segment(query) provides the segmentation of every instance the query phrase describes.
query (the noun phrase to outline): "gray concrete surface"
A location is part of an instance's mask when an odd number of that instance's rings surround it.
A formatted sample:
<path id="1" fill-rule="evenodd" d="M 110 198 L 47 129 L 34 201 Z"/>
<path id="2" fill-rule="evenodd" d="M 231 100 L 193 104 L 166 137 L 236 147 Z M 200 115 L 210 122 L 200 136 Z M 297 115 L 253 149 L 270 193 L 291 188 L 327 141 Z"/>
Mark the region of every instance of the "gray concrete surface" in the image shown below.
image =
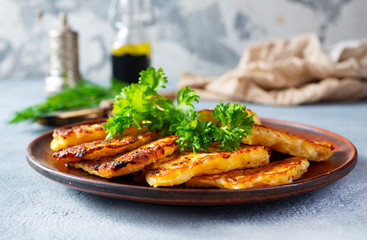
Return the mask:
<path id="1" fill-rule="evenodd" d="M 26 147 L 34 138 L 51 129 L 37 124 L 22 123 L 15 125 L 7 125 L 6 123 L 14 111 L 42 101 L 44 97 L 42 92 L 43 82 L 34 80 L 10 81 L 0 81 L 0 130 L 1 134 L 0 155 L 0 239 L 171 239 L 313 239 L 367 239 L 367 139 L 366 135 L 367 111 L 367 102 L 347 103 L 330 103 L 292 107 L 273 107 L 251 104 L 247 105 L 261 116 L 300 122 L 312 125 L 338 133 L 354 143 L 359 153 L 359 159 L 356 168 L 348 175 L 339 181 L 326 187 L 303 195 L 277 201 L 246 205 L 219 207 L 178 207 L 147 204 L 102 197 L 72 189 L 43 177 L 28 166 L 25 157 Z M 201 108 L 213 108 L 217 102 L 203 101 L 196 107 Z"/>

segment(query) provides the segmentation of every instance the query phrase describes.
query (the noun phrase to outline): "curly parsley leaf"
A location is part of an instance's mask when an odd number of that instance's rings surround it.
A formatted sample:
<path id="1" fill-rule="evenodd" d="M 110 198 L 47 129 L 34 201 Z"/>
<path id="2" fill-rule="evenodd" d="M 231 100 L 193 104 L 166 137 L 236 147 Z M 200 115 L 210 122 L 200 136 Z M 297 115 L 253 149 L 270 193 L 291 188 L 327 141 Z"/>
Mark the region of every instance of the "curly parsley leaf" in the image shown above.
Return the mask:
<path id="1" fill-rule="evenodd" d="M 150 67 L 146 70 L 141 72 L 138 84 L 132 84 L 122 89 L 121 93 L 116 96 L 113 108 L 113 116 L 109 117 L 107 121 L 104 125 L 105 128 L 108 133 L 108 138 L 121 134 L 130 126 L 136 126 L 137 128 L 141 128 L 141 124 L 148 127 L 152 131 L 164 129 L 164 126 L 169 124 L 170 119 L 167 113 L 170 109 L 174 108 L 173 101 L 159 95 L 156 90 L 160 87 L 164 87 L 164 85 L 167 81 L 167 77 L 165 77 L 162 69 L 155 70 L 154 68 Z"/>
<path id="2" fill-rule="evenodd" d="M 120 94 L 116 96 L 113 110 L 113 114 L 104 125 L 108 134 L 108 138 L 121 134 L 130 126 L 135 126 L 140 129 L 141 125 L 148 127 L 151 131 L 161 130 L 166 134 L 174 134 L 179 137 L 177 141 L 182 149 L 195 152 L 206 151 L 213 142 L 219 142 L 218 147 L 223 150 L 232 151 L 239 148 L 242 139 L 247 135 L 251 134 L 251 130 L 253 123 L 253 116 L 248 116 L 246 110 L 246 106 L 236 103 L 225 104 L 221 103 L 214 109 L 213 116 L 217 119 L 216 123 L 206 120 L 200 120 L 200 114 L 195 111 L 193 103 L 198 101 L 199 97 L 196 92 L 186 87 L 180 90 L 177 95 L 177 106 L 174 105 L 172 101 L 158 94 L 156 90 L 160 87 L 164 87 L 167 82 L 167 77 L 165 77 L 162 69 L 155 70 L 151 67 L 140 73 L 139 83 L 123 88 Z"/>
<path id="3" fill-rule="evenodd" d="M 254 123 L 253 119 L 253 115 L 249 116 L 246 110 L 246 106 L 242 105 L 238 103 L 233 103 L 223 104 L 222 102 L 214 108 L 213 116 L 220 120 L 220 126 L 216 130 L 215 136 L 215 140 L 219 142 L 219 148 L 228 151 L 232 151 L 239 148 L 242 139 L 248 135 L 252 134 L 251 130 Z"/>
<path id="4" fill-rule="evenodd" d="M 160 87 L 165 88 L 165 84 L 167 83 L 167 78 L 164 73 L 162 69 L 160 67 L 157 71 L 152 67 L 148 67 L 146 70 L 141 72 L 140 75 L 139 80 L 139 84 L 144 85 L 148 87 L 148 89 L 155 91 Z"/>
<path id="5" fill-rule="evenodd" d="M 214 134 L 215 132 L 216 126 L 213 122 L 209 121 L 202 121 L 198 120 L 199 115 L 195 110 L 190 110 L 187 116 L 179 115 L 176 122 L 171 126 L 171 128 L 179 138 L 177 142 L 180 146 L 182 151 L 187 150 L 193 151 L 195 153 L 201 151 L 206 151 L 213 141 Z"/>
<path id="6" fill-rule="evenodd" d="M 179 117 L 177 122 L 172 125 L 171 129 L 179 138 L 177 142 L 180 144 L 182 150 L 188 149 L 194 152 L 202 151 L 206 151 L 212 142 L 219 142 L 218 148 L 227 151 L 232 151 L 240 147 L 241 141 L 244 137 L 251 134 L 251 130 L 254 122 L 252 114 L 250 117 L 246 111 L 246 106 L 236 103 L 230 103 L 225 105 L 221 103 L 214 109 L 213 116 L 220 121 L 216 124 L 210 121 L 198 121 L 199 114 L 193 110 L 190 110 L 189 114 L 186 118 L 182 116 Z"/>
<path id="7" fill-rule="evenodd" d="M 194 110 L 194 106 L 193 103 L 194 101 L 198 103 L 199 101 L 198 102 L 199 97 L 194 90 L 190 90 L 188 86 L 187 86 L 177 92 L 177 109 L 181 114 L 182 115 L 190 115 L 192 110 Z"/>

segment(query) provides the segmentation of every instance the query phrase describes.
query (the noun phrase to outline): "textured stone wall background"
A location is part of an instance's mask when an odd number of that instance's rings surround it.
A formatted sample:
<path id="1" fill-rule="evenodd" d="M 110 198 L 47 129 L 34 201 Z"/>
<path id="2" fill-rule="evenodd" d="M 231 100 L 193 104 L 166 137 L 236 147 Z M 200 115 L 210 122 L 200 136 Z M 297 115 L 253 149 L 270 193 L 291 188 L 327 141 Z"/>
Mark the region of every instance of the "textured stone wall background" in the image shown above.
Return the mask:
<path id="1" fill-rule="evenodd" d="M 342 40 L 367 38 L 367 15 L 365 11 L 367 7 L 367 1 L 362 0 L 201 0 L 152 0 L 152 7 L 156 17 L 156 23 L 148 29 L 153 45 L 153 52 L 152 61 L 154 66 L 163 67 L 170 79 L 177 80 L 184 70 L 205 75 L 218 75 L 236 66 L 243 51 L 249 46 L 255 43 L 274 38 L 289 38 L 301 32 L 316 32 L 326 47 Z M 110 75 L 110 69 L 109 48 L 115 33 L 107 21 L 109 1 L 97 0 L 84 1 L 80 0 L 61 0 L 57 1 L 37 0 L 0 0 L 0 79 L 31 78 L 44 79 L 48 71 L 48 56 L 47 33 L 50 29 L 57 28 L 58 22 L 57 16 L 60 11 L 67 12 L 70 24 L 79 34 L 80 71 L 84 77 L 102 83 L 107 83 Z M 43 21 L 38 21 L 36 16 L 38 11 L 43 11 Z"/>

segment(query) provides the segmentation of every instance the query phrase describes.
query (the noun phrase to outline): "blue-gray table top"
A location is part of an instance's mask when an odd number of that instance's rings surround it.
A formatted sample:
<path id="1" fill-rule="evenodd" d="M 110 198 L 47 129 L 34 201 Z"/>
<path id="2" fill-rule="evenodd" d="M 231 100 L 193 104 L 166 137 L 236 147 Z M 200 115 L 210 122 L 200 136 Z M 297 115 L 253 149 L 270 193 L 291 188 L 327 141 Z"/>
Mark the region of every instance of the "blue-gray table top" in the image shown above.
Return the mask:
<path id="1" fill-rule="evenodd" d="M 249 239 L 253 238 L 268 239 L 366 239 L 367 229 L 367 101 L 348 103 L 327 103 L 289 107 L 278 107 L 253 104 L 246 104 L 260 116 L 299 122 L 323 128 L 343 136 L 354 144 L 358 152 L 358 162 L 354 170 L 339 181 L 320 189 L 298 196 L 270 202 L 224 207 L 185 207 L 148 204 L 109 198 L 78 191 L 45 178 L 33 170 L 27 163 L 25 156 L 26 147 L 36 137 L 52 128 L 33 123 L 21 123 L 14 125 L 6 124 L 13 112 L 43 101 L 45 96 L 43 92 L 43 80 L 0 80 L 0 105 L 3 112 L 0 116 L 0 130 L 2 134 L 0 148 L 0 213 L 0 239 L 176 239 Z M 219 102 L 203 100 L 197 105 L 197 109 L 212 108 Z"/>

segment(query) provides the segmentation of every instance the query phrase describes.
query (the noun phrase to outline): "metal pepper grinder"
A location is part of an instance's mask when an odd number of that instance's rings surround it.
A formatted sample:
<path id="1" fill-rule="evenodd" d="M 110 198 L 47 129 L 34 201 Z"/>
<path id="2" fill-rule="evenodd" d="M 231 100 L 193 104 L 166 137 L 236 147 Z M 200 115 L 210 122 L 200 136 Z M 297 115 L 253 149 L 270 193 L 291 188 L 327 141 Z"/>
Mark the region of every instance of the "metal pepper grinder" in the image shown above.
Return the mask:
<path id="1" fill-rule="evenodd" d="M 52 95 L 61 91 L 66 88 L 73 87 L 76 85 L 80 78 L 79 68 L 78 51 L 78 36 L 77 32 L 71 30 L 69 26 L 67 21 L 67 17 L 65 13 L 60 13 L 59 16 L 61 27 L 58 29 L 49 31 L 48 35 L 49 39 L 49 74 L 46 79 L 45 84 L 45 89 L 48 95 Z"/>

